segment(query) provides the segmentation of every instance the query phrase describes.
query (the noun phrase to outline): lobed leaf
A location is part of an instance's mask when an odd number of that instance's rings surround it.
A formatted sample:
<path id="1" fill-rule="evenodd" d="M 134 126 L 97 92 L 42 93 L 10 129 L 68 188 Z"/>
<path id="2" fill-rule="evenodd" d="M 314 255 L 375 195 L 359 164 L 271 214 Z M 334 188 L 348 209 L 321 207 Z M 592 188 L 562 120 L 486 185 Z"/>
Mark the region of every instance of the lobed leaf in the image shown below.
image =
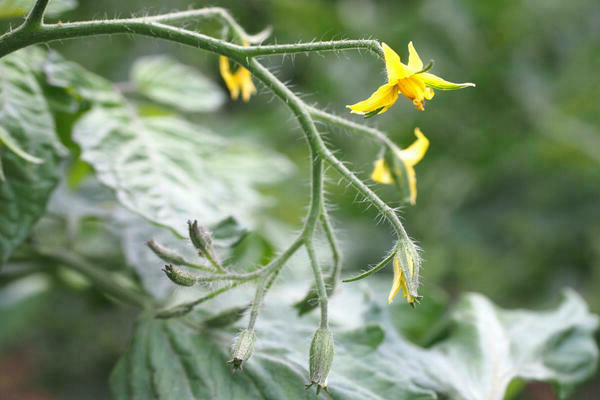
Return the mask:
<path id="1" fill-rule="evenodd" d="M 371 303 L 356 307 L 356 290 L 342 292 L 332 299 L 331 315 L 336 345 L 336 351 L 328 388 L 331 399 L 413 399 L 496 400 L 503 399 L 508 384 L 514 379 L 549 381 L 555 383 L 562 399 L 568 394 L 570 388 L 593 374 L 599 353 L 592 336 L 598 325 L 597 317 L 589 313 L 582 299 L 575 292 L 567 291 L 560 305 L 555 310 L 540 312 L 500 309 L 480 294 L 464 295 L 452 317 L 452 326 L 446 339 L 429 348 L 422 348 L 407 341 L 393 328 L 387 309 Z M 232 338 L 231 332 L 193 329 L 181 319 L 159 320 L 143 319 L 138 323 L 132 343 L 113 371 L 111 378 L 111 389 L 115 398 L 149 398 L 166 399 L 194 398 L 279 399 L 288 398 L 309 399 L 318 398 L 313 391 L 305 391 L 303 386 L 308 380 L 308 344 L 317 321 L 281 312 L 281 297 L 265 305 L 257 330 L 258 339 L 255 353 L 245 365 L 242 372 L 232 375 L 225 363 Z M 358 326 L 348 329 L 348 308 L 362 314 Z"/>
<path id="2" fill-rule="evenodd" d="M 157 102 L 167 105 L 185 112 L 204 112 L 213 111 L 222 106 L 226 98 L 220 87 L 197 70 L 181 63 L 167 56 L 152 56 L 139 59 L 132 67 L 131 78 L 137 90 L 144 95 Z"/>
<path id="3" fill-rule="evenodd" d="M 37 68 L 44 55 L 37 49 L 27 49 L 9 55 L 0 59 L 0 118 L 1 128 L 4 133 L 2 140 L 6 146 L 0 147 L 0 157 L 5 178 L 5 182 L 0 182 L 0 264 L 6 261 L 14 250 L 28 235 L 33 225 L 44 212 L 50 195 L 58 181 L 58 164 L 61 147 L 56 137 L 54 123 L 40 85 L 36 79 Z M 43 161 L 42 165 L 31 161 Z"/>

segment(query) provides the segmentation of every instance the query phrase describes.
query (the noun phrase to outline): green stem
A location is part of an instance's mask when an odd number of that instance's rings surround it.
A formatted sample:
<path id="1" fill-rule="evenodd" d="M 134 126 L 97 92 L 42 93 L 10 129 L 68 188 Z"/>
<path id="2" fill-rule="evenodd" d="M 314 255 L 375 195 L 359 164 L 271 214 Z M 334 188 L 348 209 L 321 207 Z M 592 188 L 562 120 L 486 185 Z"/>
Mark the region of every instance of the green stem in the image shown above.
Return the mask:
<path id="1" fill-rule="evenodd" d="M 192 311 L 194 307 L 217 296 L 238 286 L 245 282 L 234 282 L 229 285 L 211 292 L 204 296 L 196 300 L 189 302 L 180 304 L 168 309 L 159 310 L 155 315 L 156 318 L 169 318 L 182 316 Z"/>
<path id="2" fill-rule="evenodd" d="M 265 274 L 261 279 L 258 284 L 256 288 L 254 299 L 252 303 L 248 325 L 248 330 L 253 330 L 261 307 L 265 296 L 267 291 L 266 289 L 270 284 L 270 274 Z"/>
<path id="3" fill-rule="evenodd" d="M 356 276 L 344 280 L 345 283 L 350 282 L 356 281 L 364 278 L 380 270 L 386 266 L 392 259 L 396 254 L 397 248 L 395 247 L 387 256 L 374 267 L 369 270 L 362 273 Z"/>
<path id="4" fill-rule="evenodd" d="M 153 305 L 153 299 L 143 293 L 136 290 L 134 288 L 122 285 L 118 280 L 111 278 L 111 275 L 89 263 L 86 259 L 66 249 L 55 249 L 36 247 L 35 251 L 41 256 L 52 261 L 60 264 L 77 271 L 85 276 L 92 281 L 97 288 L 111 296 L 125 303 L 144 309 L 150 309 Z"/>
<path id="5" fill-rule="evenodd" d="M 324 205 L 322 205 L 321 216 L 320 214 L 321 224 L 330 247 L 331 255 L 332 253 L 333 267 L 330 276 L 331 286 L 330 293 L 333 294 L 339 282 L 341 273 L 342 265 L 341 253 L 338 245 L 328 213 Z"/>
<path id="6" fill-rule="evenodd" d="M 28 15 L 23 25 L 24 27 L 33 28 L 40 27 L 43 23 L 43 16 L 47 6 L 50 0 L 37 0 Z"/>
<path id="7" fill-rule="evenodd" d="M 218 262 L 214 254 L 213 254 L 209 251 L 206 252 L 202 255 L 216 268 L 219 273 L 227 273 L 226 269 Z"/>
<path id="8" fill-rule="evenodd" d="M 314 119 L 319 120 L 328 124 L 349 130 L 366 136 L 374 139 L 380 142 L 393 151 L 398 151 L 400 150 L 395 143 L 391 141 L 385 133 L 377 129 L 359 124 L 341 117 L 316 108 L 308 105 L 308 109 L 311 115 Z"/>
<path id="9" fill-rule="evenodd" d="M 41 16 L 48 0 L 38 0 L 29 18 L 31 23 L 26 23 L 12 31 L 0 36 L 0 57 L 18 49 L 34 44 L 97 35 L 124 34 L 135 34 L 167 40 L 202 49 L 231 58 L 249 69 L 255 77 L 262 81 L 293 112 L 305 134 L 310 150 L 312 162 L 312 195 L 309 211 L 300 235 L 282 255 L 260 270 L 247 274 L 225 274 L 201 278 L 205 281 L 226 279 L 237 280 L 248 280 L 260 276 L 265 283 L 263 293 L 271 283 L 267 278 L 278 271 L 292 254 L 304 243 L 311 253 L 314 230 L 322 209 L 323 160 L 331 165 L 377 208 L 380 213 L 390 222 L 399 237 L 410 240 L 396 213 L 339 161 L 325 145 L 313 122 L 311 114 L 328 122 L 374 136 L 391 148 L 395 145 L 384 135 L 368 128 L 357 128 L 358 125 L 311 109 L 268 70 L 252 57 L 276 54 L 331 50 L 358 49 L 367 49 L 382 57 L 382 50 L 378 42 L 369 40 L 319 42 L 304 44 L 274 45 L 251 47 L 240 46 L 184 29 L 163 24 L 163 22 L 175 22 L 202 16 L 219 16 L 234 32 L 241 39 L 249 37 L 225 10 L 217 8 L 168 14 L 160 16 L 112 20 L 65 23 L 50 25 L 43 24 Z M 318 286 L 324 286 L 322 280 L 315 274 Z M 34 24 L 39 18 L 39 24 Z"/>
<path id="10" fill-rule="evenodd" d="M 307 241 L 305 244 L 310 261 L 311 266 L 315 279 L 317 286 L 317 291 L 321 312 L 321 317 L 320 326 L 323 330 L 328 328 L 328 299 L 326 290 L 322 274 L 322 272 L 317 260 L 312 241 Z"/>
<path id="11" fill-rule="evenodd" d="M 340 41 L 331 41 L 291 44 L 273 45 L 265 45 L 242 48 L 240 50 L 245 56 L 254 57 L 258 56 L 275 55 L 320 51 L 333 51 L 346 50 L 367 49 L 383 59 L 383 50 L 378 42 L 374 40 L 342 40 Z"/>

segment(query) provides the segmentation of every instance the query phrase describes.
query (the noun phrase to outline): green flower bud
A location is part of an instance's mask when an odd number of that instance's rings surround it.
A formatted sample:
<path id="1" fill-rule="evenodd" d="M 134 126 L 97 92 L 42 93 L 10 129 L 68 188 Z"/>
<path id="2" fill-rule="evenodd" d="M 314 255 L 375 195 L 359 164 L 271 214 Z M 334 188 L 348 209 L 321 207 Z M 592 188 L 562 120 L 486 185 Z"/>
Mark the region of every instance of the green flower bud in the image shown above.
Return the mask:
<path id="1" fill-rule="evenodd" d="M 197 283 L 197 279 L 195 275 L 189 272 L 173 266 L 174 265 L 165 265 L 165 268 L 163 270 L 169 279 L 175 283 L 182 286 L 192 286 Z"/>
<path id="2" fill-rule="evenodd" d="M 246 329 L 241 332 L 233 346 L 232 353 L 232 360 L 228 361 L 228 363 L 232 364 L 234 373 L 236 369 L 242 369 L 242 363 L 250 358 L 253 352 L 256 339 L 255 333 L 253 329 Z"/>
<path id="3" fill-rule="evenodd" d="M 334 348 L 333 335 L 329 329 L 318 328 L 313 337 L 310 349 L 310 383 L 307 388 L 313 385 L 317 385 L 317 395 L 320 390 L 326 388 L 328 376 L 332 363 L 334 355 Z"/>
<path id="4" fill-rule="evenodd" d="M 161 245 L 153 239 L 146 243 L 149 248 L 160 258 L 164 261 L 172 264 L 179 265 L 184 265 L 188 263 L 186 259 L 175 251 L 171 249 L 165 247 Z"/>
<path id="5" fill-rule="evenodd" d="M 212 238 L 209 232 L 203 227 L 198 225 L 197 219 L 192 222 L 188 220 L 189 237 L 194 246 L 198 250 L 200 255 L 207 254 L 212 255 Z"/>

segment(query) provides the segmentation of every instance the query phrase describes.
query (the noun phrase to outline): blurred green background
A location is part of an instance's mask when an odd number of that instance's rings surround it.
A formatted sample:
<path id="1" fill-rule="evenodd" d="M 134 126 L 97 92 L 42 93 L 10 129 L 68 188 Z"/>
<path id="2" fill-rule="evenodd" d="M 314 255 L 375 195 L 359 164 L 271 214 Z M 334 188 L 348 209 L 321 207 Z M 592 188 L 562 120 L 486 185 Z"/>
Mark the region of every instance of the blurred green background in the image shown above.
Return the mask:
<path id="1" fill-rule="evenodd" d="M 475 82 L 478 87 L 455 92 L 438 92 L 421 113 L 407 100 L 402 97 L 390 111 L 367 122 L 385 131 L 403 148 L 413 141 L 412 130 L 417 126 L 430 138 L 431 147 L 423 161 L 416 166 L 419 193 L 416 205 L 401 208 L 406 228 L 423 249 L 424 265 L 422 277 L 424 295 L 442 290 L 451 300 L 464 291 L 480 291 L 502 307 L 540 308 L 554 304 L 558 291 L 565 286 L 573 287 L 587 299 L 593 312 L 600 312 L 600 81 L 600 2 L 589 0 L 505 0 L 501 1 L 455 0 L 383 1 L 251 0 L 243 1 L 213 1 L 209 5 L 226 7 L 250 33 L 272 26 L 271 44 L 349 38 L 372 38 L 386 42 L 406 60 L 408 42 L 412 40 L 425 63 L 432 58 L 435 62 L 432 72 L 454 82 Z M 134 312 L 112 304 L 92 290 L 63 285 L 61 279 L 49 278 L 36 284 L 51 288 L 9 310 L 5 303 L 1 318 L 23 332 L 18 339 L 4 338 L 0 329 L 0 393 L 9 393 L 7 399 L 69 399 L 106 398 L 106 376 L 129 337 Z M 268 212 L 293 228 L 300 225 L 307 199 L 307 154 L 300 130 L 284 108 L 258 84 L 259 94 L 248 103 L 230 102 L 217 114 L 192 116 L 224 135 L 251 135 L 288 156 L 299 166 L 298 172 L 275 192 L 280 201 Z M 266 58 L 265 62 L 304 99 L 334 113 L 348 114 L 344 106 L 366 98 L 384 81 L 383 64 L 367 53 L 346 52 Z M 130 66 L 139 56 L 170 53 L 183 63 L 197 67 L 221 85 L 216 56 L 181 46 L 140 37 L 103 37 L 52 44 L 61 54 L 118 83 L 127 80 Z M 392 245 L 393 236 L 385 224 L 379 224 L 374 209 L 367 210 L 351 189 L 331 170 L 327 195 L 344 248 L 344 277 L 378 260 Z M 79 7 L 61 17 L 62 21 L 150 14 L 207 6 L 202 1 L 106 0 L 101 2 L 81 1 Z M 331 128 L 326 140 L 366 180 L 380 148 L 375 143 Z M 553 399 L 547 386 L 533 384 L 520 395 L 520 399 Z M 600 378 L 578 389 L 574 399 L 594 399 L 600 391 Z M 376 185 L 375 190 L 391 204 L 400 206 L 393 188 Z M 360 117 L 346 115 L 360 122 Z"/>

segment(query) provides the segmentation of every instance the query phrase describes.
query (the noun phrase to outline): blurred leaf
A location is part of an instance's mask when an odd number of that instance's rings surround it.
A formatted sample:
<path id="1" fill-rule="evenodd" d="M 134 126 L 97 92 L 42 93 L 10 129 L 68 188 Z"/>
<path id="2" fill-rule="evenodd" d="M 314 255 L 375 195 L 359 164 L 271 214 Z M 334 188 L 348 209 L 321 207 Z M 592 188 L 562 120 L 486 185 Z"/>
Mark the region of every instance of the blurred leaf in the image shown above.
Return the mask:
<path id="1" fill-rule="evenodd" d="M 77 63 L 65 59 L 59 54 L 53 51 L 49 55 L 43 67 L 48 83 L 52 86 L 66 89 L 76 100 L 88 102 L 94 104 L 101 104 L 107 106 L 125 106 L 125 100 L 118 91 L 114 89 L 112 82 L 88 71 Z"/>
<path id="2" fill-rule="evenodd" d="M 249 231 L 238 223 L 235 219 L 236 218 L 228 217 L 209 228 L 210 229 L 215 246 L 226 247 L 233 247 L 240 243 L 245 238 Z"/>
<path id="3" fill-rule="evenodd" d="M 329 391 L 333 399 L 436 399 L 439 395 L 458 400 L 501 400 L 509 383 L 515 378 L 550 381 L 558 385 L 563 398 L 571 386 L 584 380 L 594 372 L 598 352 L 592 335 L 597 326 L 597 317 L 590 314 L 580 297 L 569 290 L 557 309 L 543 312 L 501 310 L 481 295 L 473 294 L 464 296 L 453 316 L 454 325 L 448 338 L 429 349 L 418 347 L 405 340 L 392 328 L 386 310 L 375 314 L 378 319 L 349 330 L 334 326 L 336 342 L 336 353 L 329 381 Z M 313 391 L 304 391 L 303 383 L 308 382 L 308 339 L 317 322 L 281 311 L 281 297 L 265 307 L 260 319 L 256 352 L 246 364 L 243 372 L 232 375 L 227 365 L 229 344 L 233 338 L 214 334 L 210 330 L 199 332 L 178 320 L 163 321 L 143 319 L 138 323 L 132 343 L 115 368 L 111 377 L 111 387 L 115 398 L 145 398 L 174 399 L 197 398 L 276 399 L 317 398 Z M 354 289 L 332 299 L 347 306 L 334 308 L 333 320 L 345 320 L 351 296 L 356 300 Z M 373 313 L 364 313 L 364 317 L 372 319 Z M 362 311 L 374 309 L 372 303 Z M 357 307 L 352 312 L 361 312 Z"/>
<path id="4" fill-rule="evenodd" d="M 12 18 L 27 15 L 35 3 L 35 0 L 4 0 L 0 2 L 0 18 Z M 77 7 L 77 0 L 51 0 L 47 9 L 45 15 L 50 16 L 55 16 L 69 10 L 73 9 Z"/>
<path id="5" fill-rule="evenodd" d="M 32 226 L 44 212 L 48 199 L 58 180 L 57 165 L 59 152 L 61 148 L 56 138 L 54 123 L 41 89 L 36 79 L 34 69 L 38 64 L 41 53 L 38 49 L 28 49 L 3 57 L 0 62 L 0 119 L 2 126 L 9 134 L 15 145 L 24 152 L 45 162 L 41 164 L 34 164 L 3 146 L 0 151 L 6 181 L 0 184 L 0 264 L 6 261 L 12 252 L 27 236 Z"/>
<path id="6" fill-rule="evenodd" d="M 171 106 L 185 112 L 202 112 L 213 111 L 219 108 L 225 101 L 225 96 L 221 88 L 196 70 L 177 61 L 167 56 L 153 56 L 139 59 L 134 65 L 131 72 L 131 77 L 138 91 L 154 101 Z"/>
<path id="7" fill-rule="evenodd" d="M 27 153 L 23 150 L 20 147 L 16 142 L 6 130 L 0 126 L 0 146 L 3 144 L 15 154 L 24 160 L 31 163 L 38 164 L 43 163 L 43 160 L 33 156 Z"/>
<path id="8" fill-rule="evenodd" d="M 413 379 L 426 379 L 427 386 L 454 399 L 479 399 L 502 400 L 510 382 L 516 378 L 540 381 L 548 381 L 557 385 L 560 398 L 566 398 L 574 385 L 583 381 L 592 375 L 597 365 L 598 351 L 593 335 L 598 326 L 598 317 L 589 313 L 583 300 L 574 291 L 566 291 L 559 307 L 553 311 L 538 312 L 500 309 L 480 294 L 470 294 L 463 297 L 452 317 L 453 327 L 448 338 L 425 351 L 414 348 L 402 357 L 406 360 L 404 366 Z M 414 366 L 413 359 L 420 359 L 419 364 Z M 398 368 L 403 369 L 402 363 Z"/>
<path id="9" fill-rule="evenodd" d="M 247 225 L 256 219 L 254 213 L 265 204 L 265 197 L 255 190 L 255 185 L 272 183 L 281 179 L 290 168 L 288 161 L 276 154 L 247 145 L 230 142 L 203 128 L 174 117 L 140 118 L 129 109 L 96 107 L 79 120 L 74 129 L 74 139 L 82 148 L 82 159 L 91 164 L 102 182 L 116 191 L 119 201 L 127 207 L 154 222 L 171 228 L 182 236 L 186 234 L 185 220 L 196 219 L 203 225 L 210 225 L 232 215 Z"/>

